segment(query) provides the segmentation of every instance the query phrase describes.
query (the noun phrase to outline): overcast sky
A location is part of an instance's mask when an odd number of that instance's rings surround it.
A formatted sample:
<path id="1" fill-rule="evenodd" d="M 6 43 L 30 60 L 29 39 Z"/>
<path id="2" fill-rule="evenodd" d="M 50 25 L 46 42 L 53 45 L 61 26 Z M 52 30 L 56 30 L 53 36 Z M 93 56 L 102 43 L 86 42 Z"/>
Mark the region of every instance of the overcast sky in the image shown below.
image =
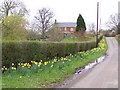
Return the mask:
<path id="1" fill-rule="evenodd" d="M 105 22 L 107 22 L 110 15 L 114 13 L 117 13 L 118 11 L 118 1 L 120 0 L 22 0 L 20 1 L 24 2 L 27 8 L 30 9 L 30 14 L 32 19 L 33 18 L 35 14 L 36 15 L 38 9 L 40 9 L 44 7 L 46 8 L 50 8 L 54 13 L 55 14 L 54 19 L 57 19 L 58 22 L 76 22 L 77 18 L 80 12 L 80 15 L 81 13 L 83 17 L 87 25 L 88 24 L 92 22 L 94 22 L 96 25 L 96 21 L 97 1 L 101 2 L 100 3 L 100 14 L 99 14 L 101 18 L 102 28 L 105 28 Z"/>
<path id="2" fill-rule="evenodd" d="M 30 9 L 30 18 L 34 18 L 34 15 L 36 15 L 38 9 L 40 9 L 44 7 L 46 8 L 50 8 L 54 13 L 54 19 L 57 19 L 58 22 L 76 22 L 77 20 L 77 16 L 78 18 L 79 13 L 82 14 L 83 17 L 87 25 L 88 24 L 91 22 L 94 22 L 96 25 L 96 21 L 97 1 L 101 2 L 100 3 L 100 14 L 99 14 L 101 18 L 102 28 L 106 27 L 104 26 L 105 22 L 107 22 L 110 15 L 114 13 L 117 13 L 118 11 L 118 1 L 120 0 L 19 0 L 23 2 L 24 2 L 25 6 L 26 4 L 27 9 Z"/>

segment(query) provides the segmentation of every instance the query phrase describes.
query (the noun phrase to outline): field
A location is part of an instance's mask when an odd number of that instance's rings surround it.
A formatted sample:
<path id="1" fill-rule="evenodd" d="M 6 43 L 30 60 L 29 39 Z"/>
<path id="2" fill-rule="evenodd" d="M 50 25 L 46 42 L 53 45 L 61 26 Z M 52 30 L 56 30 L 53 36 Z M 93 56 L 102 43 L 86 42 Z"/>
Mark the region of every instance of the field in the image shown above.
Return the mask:
<path id="1" fill-rule="evenodd" d="M 90 34 L 86 34 L 84 37 L 77 38 L 75 37 L 69 38 L 65 38 L 61 41 L 64 42 L 79 42 L 90 41 L 94 41 L 95 39 L 95 35 Z"/>

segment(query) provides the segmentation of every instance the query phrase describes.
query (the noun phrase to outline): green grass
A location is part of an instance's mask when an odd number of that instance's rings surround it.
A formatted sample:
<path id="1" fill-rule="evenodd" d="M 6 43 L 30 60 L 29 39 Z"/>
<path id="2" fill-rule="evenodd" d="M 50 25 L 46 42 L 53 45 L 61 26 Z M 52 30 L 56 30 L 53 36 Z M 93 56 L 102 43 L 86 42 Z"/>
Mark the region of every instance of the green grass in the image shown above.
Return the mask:
<path id="1" fill-rule="evenodd" d="M 79 42 L 90 41 L 95 40 L 95 37 L 83 37 L 79 38 L 65 38 L 61 41 L 64 42 Z"/>
<path id="2" fill-rule="evenodd" d="M 117 39 L 118 43 L 119 45 L 120 43 L 120 38 Z"/>
<path id="3" fill-rule="evenodd" d="M 119 46 L 120 44 L 120 35 L 119 33 L 116 37 L 116 41 L 117 39 Z"/>
<path id="4" fill-rule="evenodd" d="M 85 34 L 85 36 L 78 38 L 74 36 L 73 36 L 70 38 L 71 37 L 67 38 L 67 37 L 62 40 L 62 42 L 78 42 L 91 41 L 95 40 L 95 35 L 91 34 Z"/>
<path id="5" fill-rule="evenodd" d="M 51 67 L 51 64 L 41 66 L 41 68 L 39 68 L 35 66 L 32 66 L 34 67 L 29 69 L 25 68 L 21 68 L 15 71 L 9 70 L 3 73 L 2 80 L 2 87 L 5 88 L 34 88 L 47 87 L 52 86 L 52 84 L 60 82 L 69 77 L 73 75 L 74 74 L 76 69 L 82 67 L 83 67 L 89 63 L 90 62 L 101 56 L 105 53 L 108 48 L 107 44 L 105 44 L 105 48 L 103 49 L 97 50 L 99 51 L 95 50 L 88 50 L 88 54 L 87 52 L 82 52 L 75 55 L 71 55 L 67 57 L 66 56 L 67 60 L 62 60 L 58 62 L 55 62 L 53 67 Z M 22 78 L 19 77 L 22 76 Z"/>
<path id="6" fill-rule="evenodd" d="M 120 44 L 120 37 L 117 38 L 118 44 Z"/>

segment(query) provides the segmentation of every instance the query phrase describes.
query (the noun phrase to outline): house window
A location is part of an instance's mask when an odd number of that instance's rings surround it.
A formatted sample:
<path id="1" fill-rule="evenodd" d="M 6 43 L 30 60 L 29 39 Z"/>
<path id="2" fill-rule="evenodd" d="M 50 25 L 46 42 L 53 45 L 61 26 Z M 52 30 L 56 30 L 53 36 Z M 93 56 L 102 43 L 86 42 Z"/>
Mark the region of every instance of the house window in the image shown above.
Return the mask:
<path id="1" fill-rule="evenodd" d="M 70 28 L 70 31 L 73 31 L 73 28 Z"/>

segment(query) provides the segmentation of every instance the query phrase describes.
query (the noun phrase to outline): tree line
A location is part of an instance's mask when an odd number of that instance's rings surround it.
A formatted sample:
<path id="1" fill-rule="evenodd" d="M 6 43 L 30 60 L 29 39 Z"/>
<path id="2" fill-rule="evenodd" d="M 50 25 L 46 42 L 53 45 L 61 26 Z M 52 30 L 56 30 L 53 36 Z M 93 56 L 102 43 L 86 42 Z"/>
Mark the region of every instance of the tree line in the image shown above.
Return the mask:
<path id="1" fill-rule="evenodd" d="M 36 40 L 45 39 L 46 37 L 45 35 L 47 31 L 51 28 L 51 31 L 54 27 L 55 28 L 52 21 L 54 14 L 52 10 L 50 9 L 45 8 L 39 9 L 37 13 L 34 17 L 33 23 L 31 25 L 28 21 L 27 18 L 29 15 L 29 11 L 26 7 L 24 3 L 19 0 L 5 0 L 1 3 L 0 8 L 0 22 L 2 26 L 2 36 L 3 40 Z M 77 19 L 76 25 L 77 23 L 76 30 L 77 34 L 82 35 L 80 36 L 84 35 L 84 33 L 86 29 L 86 25 L 84 20 L 81 14 L 80 14 Z M 115 28 L 119 26 L 118 23 L 117 15 L 112 15 L 114 16 L 110 16 L 110 19 L 108 23 L 107 22 L 108 27 Z M 96 24 L 92 23 L 89 25 L 89 29 L 92 31 L 95 31 L 95 25 Z"/>
<path id="2" fill-rule="evenodd" d="M 51 26 L 51 21 L 53 17 L 53 12 L 49 9 L 43 8 L 39 10 L 38 11 L 38 12 L 34 19 L 35 19 L 33 25 L 32 23 L 31 27 L 34 27 L 34 29 L 32 28 L 28 28 L 31 26 L 28 25 L 30 25 L 26 17 L 27 17 L 28 14 L 29 16 L 29 10 L 25 7 L 24 3 L 18 0 L 3 0 L 5 1 L 1 3 L 0 8 L 0 20 L 2 27 L 2 32 L 3 40 L 22 40 L 29 39 L 27 40 L 32 39 L 38 39 L 43 38 L 44 40 L 45 33 Z"/>

